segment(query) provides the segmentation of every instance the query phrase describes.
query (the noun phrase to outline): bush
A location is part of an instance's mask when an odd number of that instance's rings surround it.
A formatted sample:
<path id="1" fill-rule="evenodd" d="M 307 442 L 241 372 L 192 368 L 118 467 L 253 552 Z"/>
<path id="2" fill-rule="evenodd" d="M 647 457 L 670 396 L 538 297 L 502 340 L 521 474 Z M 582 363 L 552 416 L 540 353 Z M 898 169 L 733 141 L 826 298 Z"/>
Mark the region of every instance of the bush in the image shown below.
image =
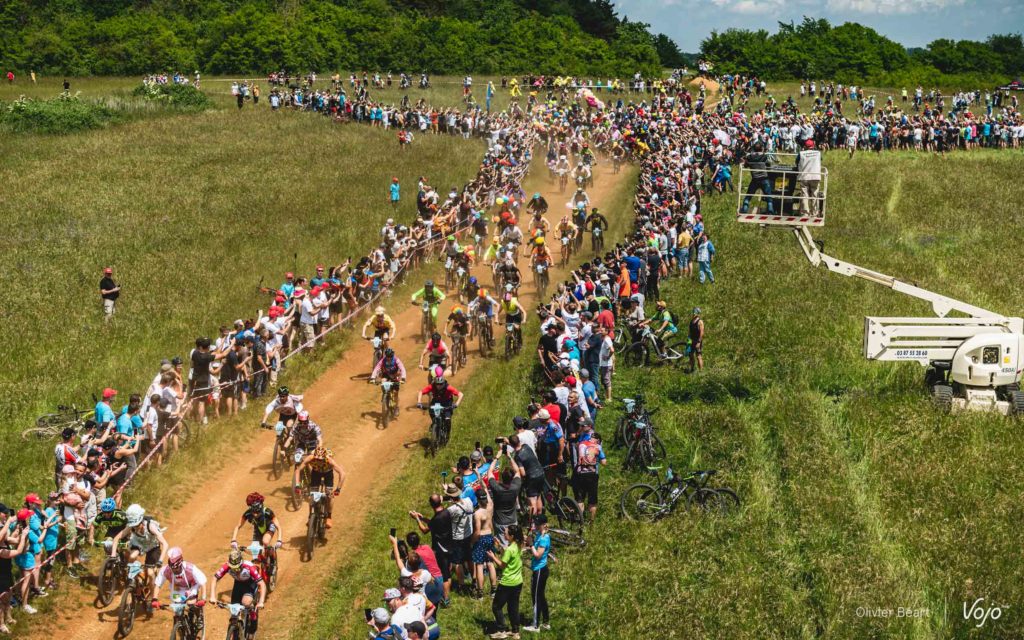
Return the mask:
<path id="1" fill-rule="evenodd" d="M 107 107 L 95 103 L 83 101 L 76 96 L 62 96 L 49 100 L 36 100 L 24 98 L 11 102 L 0 101 L 0 128 L 13 132 L 33 132 L 53 134 L 63 134 L 100 127 L 111 121 L 115 116 L 115 111 Z"/>
<path id="2" fill-rule="evenodd" d="M 169 84 L 165 85 L 149 84 L 142 84 L 133 91 L 133 95 L 143 97 L 150 100 L 161 100 L 176 108 L 191 110 L 202 110 L 212 106 L 212 102 L 207 95 L 190 85 L 184 84 Z"/>

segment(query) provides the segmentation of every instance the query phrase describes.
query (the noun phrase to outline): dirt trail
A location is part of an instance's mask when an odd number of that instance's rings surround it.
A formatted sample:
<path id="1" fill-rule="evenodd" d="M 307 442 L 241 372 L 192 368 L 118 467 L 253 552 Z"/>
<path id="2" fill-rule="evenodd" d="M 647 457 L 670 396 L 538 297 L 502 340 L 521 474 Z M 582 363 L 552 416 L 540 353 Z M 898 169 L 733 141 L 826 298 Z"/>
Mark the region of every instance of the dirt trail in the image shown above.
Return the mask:
<path id="1" fill-rule="evenodd" d="M 419 441 L 425 434 L 428 418 L 413 406 L 416 387 L 425 382 L 425 373 L 414 369 L 423 345 L 417 337 L 421 310 L 396 297 L 385 304 L 397 324 L 399 337 L 393 346 L 409 370 L 409 383 L 401 392 L 402 415 L 384 430 L 378 429 L 379 389 L 367 383 L 371 356 L 368 345 L 356 344 L 309 388 L 302 390 L 311 416 L 323 429 L 325 441 L 347 473 L 347 480 L 334 505 L 335 518 L 326 545 L 317 548 L 314 562 L 301 562 L 299 552 L 304 543 L 306 506 L 295 513 L 284 508 L 290 489 L 290 476 L 273 479 L 270 462 L 274 441 L 273 432 L 254 429 L 251 445 L 241 448 L 210 475 L 198 474 L 205 481 L 186 505 L 172 514 L 159 513 L 170 544 L 182 547 L 187 560 L 195 563 L 212 579 L 212 573 L 227 558 L 231 531 L 244 508 L 244 497 L 255 489 L 268 497 L 267 503 L 279 516 L 285 536 L 280 555 L 278 584 L 261 616 L 260 639 L 287 638 L 307 620 L 338 563 L 358 549 L 369 497 L 381 494 L 392 479 L 385 471 L 423 454 Z M 32 638 L 51 637 L 60 628 L 72 631 L 71 638 L 113 638 L 116 632 L 116 599 L 104 610 L 89 608 L 57 615 L 54 622 L 35 621 Z M 561 194 L 547 181 L 544 163 L 537 161 L 525 186 L 528 192 L 541 191 L 549 203 L 548 220 L 556 225 L 572 192 Z M 606 168 L 597 172 L 594 186 L 588 192 L 594 205 L 603 208 L 630 173 L 613 174 Z M 139 616 L 131 639 L 166 638 L 170 631 L 171 615 L 157 611 L 151 619 Z M 226 611 L 207 609 L 207 638 L 221 638 L 226 630 Z M 471 343 L 468 365 L 451 379 L 459 387 L 482 362 Z M 519 264 L 526 272 L 520 298 L 528 305 L 535 300 L 535 291 L 523 258 Z M 218 585 L 219 597 L 226 601 L 233 583 L 228 576 Z M 484 283 L 491 284 L 490 271 L 481 266 L 473 272 Z M 443 305 L 438 318 L 445 318 L 453 304 L 450 297 Z M 254 406 L 249 413 L 254 423 L 260 419 L 262 406 Z M 243 546 L 252 532 L 247 526 L 238 535 Z M 605 211 L 606 215 L 630 215 L 631 211 Z M 499 351 L 503 328 L 495 328 Z M 589 238 L 584 242 L 584 256 L 589 255 Z"/>

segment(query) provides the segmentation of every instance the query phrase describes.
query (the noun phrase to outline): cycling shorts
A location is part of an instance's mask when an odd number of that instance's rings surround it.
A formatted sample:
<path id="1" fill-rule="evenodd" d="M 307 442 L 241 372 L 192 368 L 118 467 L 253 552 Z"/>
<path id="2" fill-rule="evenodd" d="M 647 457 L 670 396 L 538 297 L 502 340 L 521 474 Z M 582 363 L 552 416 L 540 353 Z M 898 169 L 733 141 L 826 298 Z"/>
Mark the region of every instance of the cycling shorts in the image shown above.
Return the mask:
<path id="1" fill-rule="evenodd" d="M 315 490 L 322 486 L 329 489 L 333 488 L 334 484 L 334 473 L 332 468 L 332 470 L 321 472 L 310 470 L 310 477 L 309 488 Z"/>
<path id="2" fill-rule="evenodd" d="M 242 600 L 244 596 L 249 595 L 255 600 L 258 590 L 258 582 L 254 580 L 240 581 L 242 580 L 235 580 L 231 595 L 231 604 L 242 604 Z"/>

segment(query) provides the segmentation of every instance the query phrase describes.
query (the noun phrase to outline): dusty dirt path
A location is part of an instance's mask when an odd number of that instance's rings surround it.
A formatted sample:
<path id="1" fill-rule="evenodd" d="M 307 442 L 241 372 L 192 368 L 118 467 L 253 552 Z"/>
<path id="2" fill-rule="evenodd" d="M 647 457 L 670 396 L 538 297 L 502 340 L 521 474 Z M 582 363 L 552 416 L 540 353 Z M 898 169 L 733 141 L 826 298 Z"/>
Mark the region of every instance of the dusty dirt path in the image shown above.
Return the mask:
<path id="1" fill-rule="evenodd" d="M 369 347 L 359 342 L 310 387 L 301 391 L 312 417 L 324 430 L 324 440 L 348 474 L 342 493 L 334 501 L 334 523 L 325 546 L 318 547 L 313 563 L 301 561 L 307 511 L 305 505 L 294 513 L 284 508 L 290 489 L 290 475 L 273 479 L 270 462 L 275 438 L 271 432 L 254 429 L 251 444 L 224 461 L 219 469 L 196 475 L 204 481 L 186 506 L 170 514 L 158 514 L 170 544 L 183 548 L 187 560 L 195 563 L 209 576 L 226 560 L 232 530 L 244 508 L 244 498 L 250 491 L 261 491 L 281 520 L 285 543 L 280 553 L 278 585 L 261 616 L 259 638 L 288 638 L 312 612 L 336 566 L 359 547 L 364 518 L 371 497 L 382 493 L 392 478 L 381 472 L 422 454 L 420 439 L 425 435 L 428 418 L 414 407 L 416 387 L 425 383 L 425 373 L 414 369 L 423 345 L 417 337 L 421 310 L 396 297 L 385 304 L 398 326 L 399 337 L 393 346 L 409 370 L 409 383 L 401 392 L 402 415 L 385 430 L 378 429 L 379 389 L 367 383 L 371 357 Z M 117 597 L 107 609 L 84 608 L 54 615 L 48 624 L 39 619 L 30 637 L 49 638 L 56 634 L 77 639 L 102 639 L 115 637 Z M 556 225 L 572 192 L 561 194 L 548 182 L 543 162 L 537 161 L 526 184 L 528 193 L 542 192 L 549 203 L 548 221 Z M 595 185 L 588 192 L 594 206 L 604 207 L 631 173 L 613 174 L 605 167 L 596 174 Z M 156 612 L 151 619 L 139 616 L 131 639 L 167 638 L 172 620 L 168 612 Z M 207 608 L 207 638 L 222 638 L 226 631 L 227 612 Z M 482 362 L 471 343 L 468 365 L 451 379 L 459 387 Z M 523 258 L 519 266 L 525 272 L 521 298 L 528 305 L 537 297 Z M 233 582 L 228 576 L 218 585 L 219 597 L 226 602 Z M 492 279 L 488 268 L 480 266 L 473 273 L 489 287 Z M 451 298 L 443 304 L 438 318 L 445 318 L 453 305 Z M 243 546 L 252 532 L 248 527 L 238 533 Z M 261 406 L 249 411 L 254 424 L 260 419 Z M 495 336 L 500 351 L 503 328 L 498 327 Z M 603 211 L 607 215 L 624 216 L 631 211 Z M 589 238 L 584 241 L 584 257 L 589 257 Z"/>

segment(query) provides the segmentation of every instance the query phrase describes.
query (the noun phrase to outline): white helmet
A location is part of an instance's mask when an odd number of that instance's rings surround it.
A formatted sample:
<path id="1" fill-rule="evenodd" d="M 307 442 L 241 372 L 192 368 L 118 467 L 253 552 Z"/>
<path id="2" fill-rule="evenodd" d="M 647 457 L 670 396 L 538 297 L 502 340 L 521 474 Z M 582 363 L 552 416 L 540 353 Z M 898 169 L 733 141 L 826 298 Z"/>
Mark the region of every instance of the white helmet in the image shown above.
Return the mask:
<path id="1" fill-rule="evenodd" d="M 142 523 L 145 513 L 145 509 L 138 504 L 132 504 L 127 508 L 125 512 L 128 527 L 135 527 Z"/>

